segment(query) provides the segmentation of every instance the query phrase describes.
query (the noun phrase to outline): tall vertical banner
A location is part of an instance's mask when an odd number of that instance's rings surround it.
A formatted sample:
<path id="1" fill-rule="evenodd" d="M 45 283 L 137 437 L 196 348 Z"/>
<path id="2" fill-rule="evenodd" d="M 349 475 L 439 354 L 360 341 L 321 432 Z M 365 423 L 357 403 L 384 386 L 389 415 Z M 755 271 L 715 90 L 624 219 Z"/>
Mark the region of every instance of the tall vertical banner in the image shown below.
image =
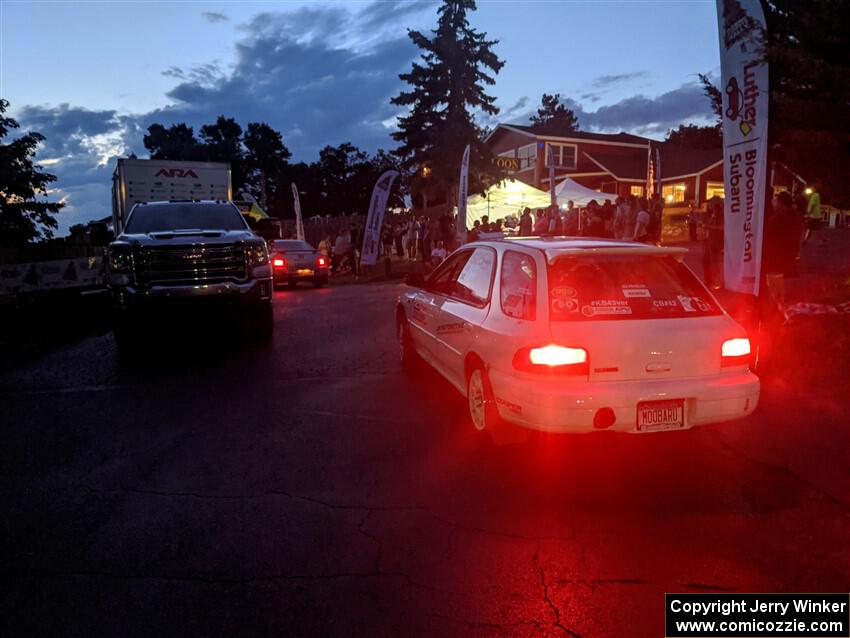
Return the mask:
<path id="1" fill-rule="evenodd" d="M 723 108 L 724 182 L 724 275 L 726 289 L 758 296 L 759 290 L 768 163 L 767 159 L 768 139 L 768 65 L 761 55 L 766 36 L 766 24 L 760 0 L 717 0 Z"/>
<path id="2" fill-rule="evenodd" d="M 304 241 L 305 237 L 302 213 L 300 203 L 299 192 L 295 183 L 291 184 L 294 200 L 294 206 L 296 217 L 296 239 Z"/>
<path id="3" fill-rule="evenodd" d="M 557 207 L 558 204 L 557 199 L 555 179 L 555 164 L 551 144 L 547 144 L 547 161 L 549 169 L 549 173 L 550 201 L 550 205 Z"/>
<path id="4" fill-rule="evenodd" d="M 380 236 L 387 202 L 393 182 L 398 175 L 398 171 L 386 171 L 377 180 L 372 193 L 364 232 L 360 263 L 366 265 L 375 265 L 377 261 L 378 251 L 380 243 Z"/>
<path id="5" fill-rule="evenodd" d="M 467 214 L 468 182 L 470 145 L 466 144 L 461 163 L 458 190 L 457 217 L 455 229 L 457 244 L 461 245 L 465 243 L 467 238 Z"/>

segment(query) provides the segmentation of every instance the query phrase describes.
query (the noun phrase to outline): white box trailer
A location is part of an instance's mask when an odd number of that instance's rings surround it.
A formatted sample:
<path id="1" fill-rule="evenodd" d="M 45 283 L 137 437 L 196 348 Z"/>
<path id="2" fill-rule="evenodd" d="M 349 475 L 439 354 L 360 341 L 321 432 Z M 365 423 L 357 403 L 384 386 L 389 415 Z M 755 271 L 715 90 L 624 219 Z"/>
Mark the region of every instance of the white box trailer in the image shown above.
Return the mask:
<path id="1" fill-rule="evenodd" d="M 113 210 L 113 226 L 116 237 L 122 232 L 130 211 L 135 203 L 168 200 L 232 200 L 231 174 L 229 164 L 222 163 L 147 159 L 122 158 L 118 160 L 113 176 L 112 206 Z"/>

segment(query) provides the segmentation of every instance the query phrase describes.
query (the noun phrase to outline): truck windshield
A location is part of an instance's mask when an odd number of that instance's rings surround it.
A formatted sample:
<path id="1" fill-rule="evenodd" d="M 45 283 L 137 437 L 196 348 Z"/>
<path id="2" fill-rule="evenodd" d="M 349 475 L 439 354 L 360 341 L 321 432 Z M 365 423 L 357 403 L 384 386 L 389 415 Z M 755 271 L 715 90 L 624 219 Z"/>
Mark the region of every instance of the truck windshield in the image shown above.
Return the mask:
<path id="1" fill-rule="evenodd" d="M 133 209 L 125 229 L 125 233 L 140 234 L 155 232 L 185 230 L 245 230 L 247 227 L 239 211 L 228 203 L 187 203 L 167 203 L 138 205 Z"/>
<path id="2" fill-rule="evenodd" d="M 645 256 L 621 254 L 561 257 L 549 266 L 549 284 L 550 316 L 552 321 L 585 321 L 701 317 L 721 314 L 720 310 L 705 288 L 684 265 L 671 256 Z"/>

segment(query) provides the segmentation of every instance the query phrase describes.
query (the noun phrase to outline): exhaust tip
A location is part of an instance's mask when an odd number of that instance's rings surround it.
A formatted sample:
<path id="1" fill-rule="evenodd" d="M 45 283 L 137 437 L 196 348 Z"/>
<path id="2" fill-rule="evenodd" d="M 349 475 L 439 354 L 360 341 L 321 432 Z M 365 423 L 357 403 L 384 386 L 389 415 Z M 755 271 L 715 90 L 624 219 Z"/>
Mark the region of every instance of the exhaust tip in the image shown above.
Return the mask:
<path id="1" fill-rule="evenodd" d="M 594 416 L 593 425 L 594 429 L 607 429 L 615 423 L 616 419 L 614 412 L 611 408 L 606 407 L 598 410 Z"/>

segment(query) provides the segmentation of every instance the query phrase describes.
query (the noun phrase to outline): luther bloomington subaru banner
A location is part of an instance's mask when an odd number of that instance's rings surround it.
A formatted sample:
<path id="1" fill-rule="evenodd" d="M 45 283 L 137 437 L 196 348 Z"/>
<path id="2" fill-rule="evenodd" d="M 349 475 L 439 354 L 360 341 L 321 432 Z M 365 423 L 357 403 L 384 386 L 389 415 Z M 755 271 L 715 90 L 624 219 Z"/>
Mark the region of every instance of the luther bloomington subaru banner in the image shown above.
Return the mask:
<path id="1" fill-rule="evenodd" d="M 725 288 L 758 296 L 762 248 L 763 225 L 767 183 L 768 81 L 768 65 L 762 58 L 762 47 L 766 37 L 764 16 L 759 0 L 717 0 L 719 31 L 723 104 L 722 122 L 724 153 L 724 183 L 725 199 L 724 222 L 724 266 Z"/>
<path id="2" fill-rule="evenodd" d="M 386 205 L 393 182 L 398 175 L 398 171 L 386 171 L 377 180 L 372 193 L 364 234 L 361 256 L 361 264 L 368 265 L 375 265 L 377 260 L 380 237 Z"/>

